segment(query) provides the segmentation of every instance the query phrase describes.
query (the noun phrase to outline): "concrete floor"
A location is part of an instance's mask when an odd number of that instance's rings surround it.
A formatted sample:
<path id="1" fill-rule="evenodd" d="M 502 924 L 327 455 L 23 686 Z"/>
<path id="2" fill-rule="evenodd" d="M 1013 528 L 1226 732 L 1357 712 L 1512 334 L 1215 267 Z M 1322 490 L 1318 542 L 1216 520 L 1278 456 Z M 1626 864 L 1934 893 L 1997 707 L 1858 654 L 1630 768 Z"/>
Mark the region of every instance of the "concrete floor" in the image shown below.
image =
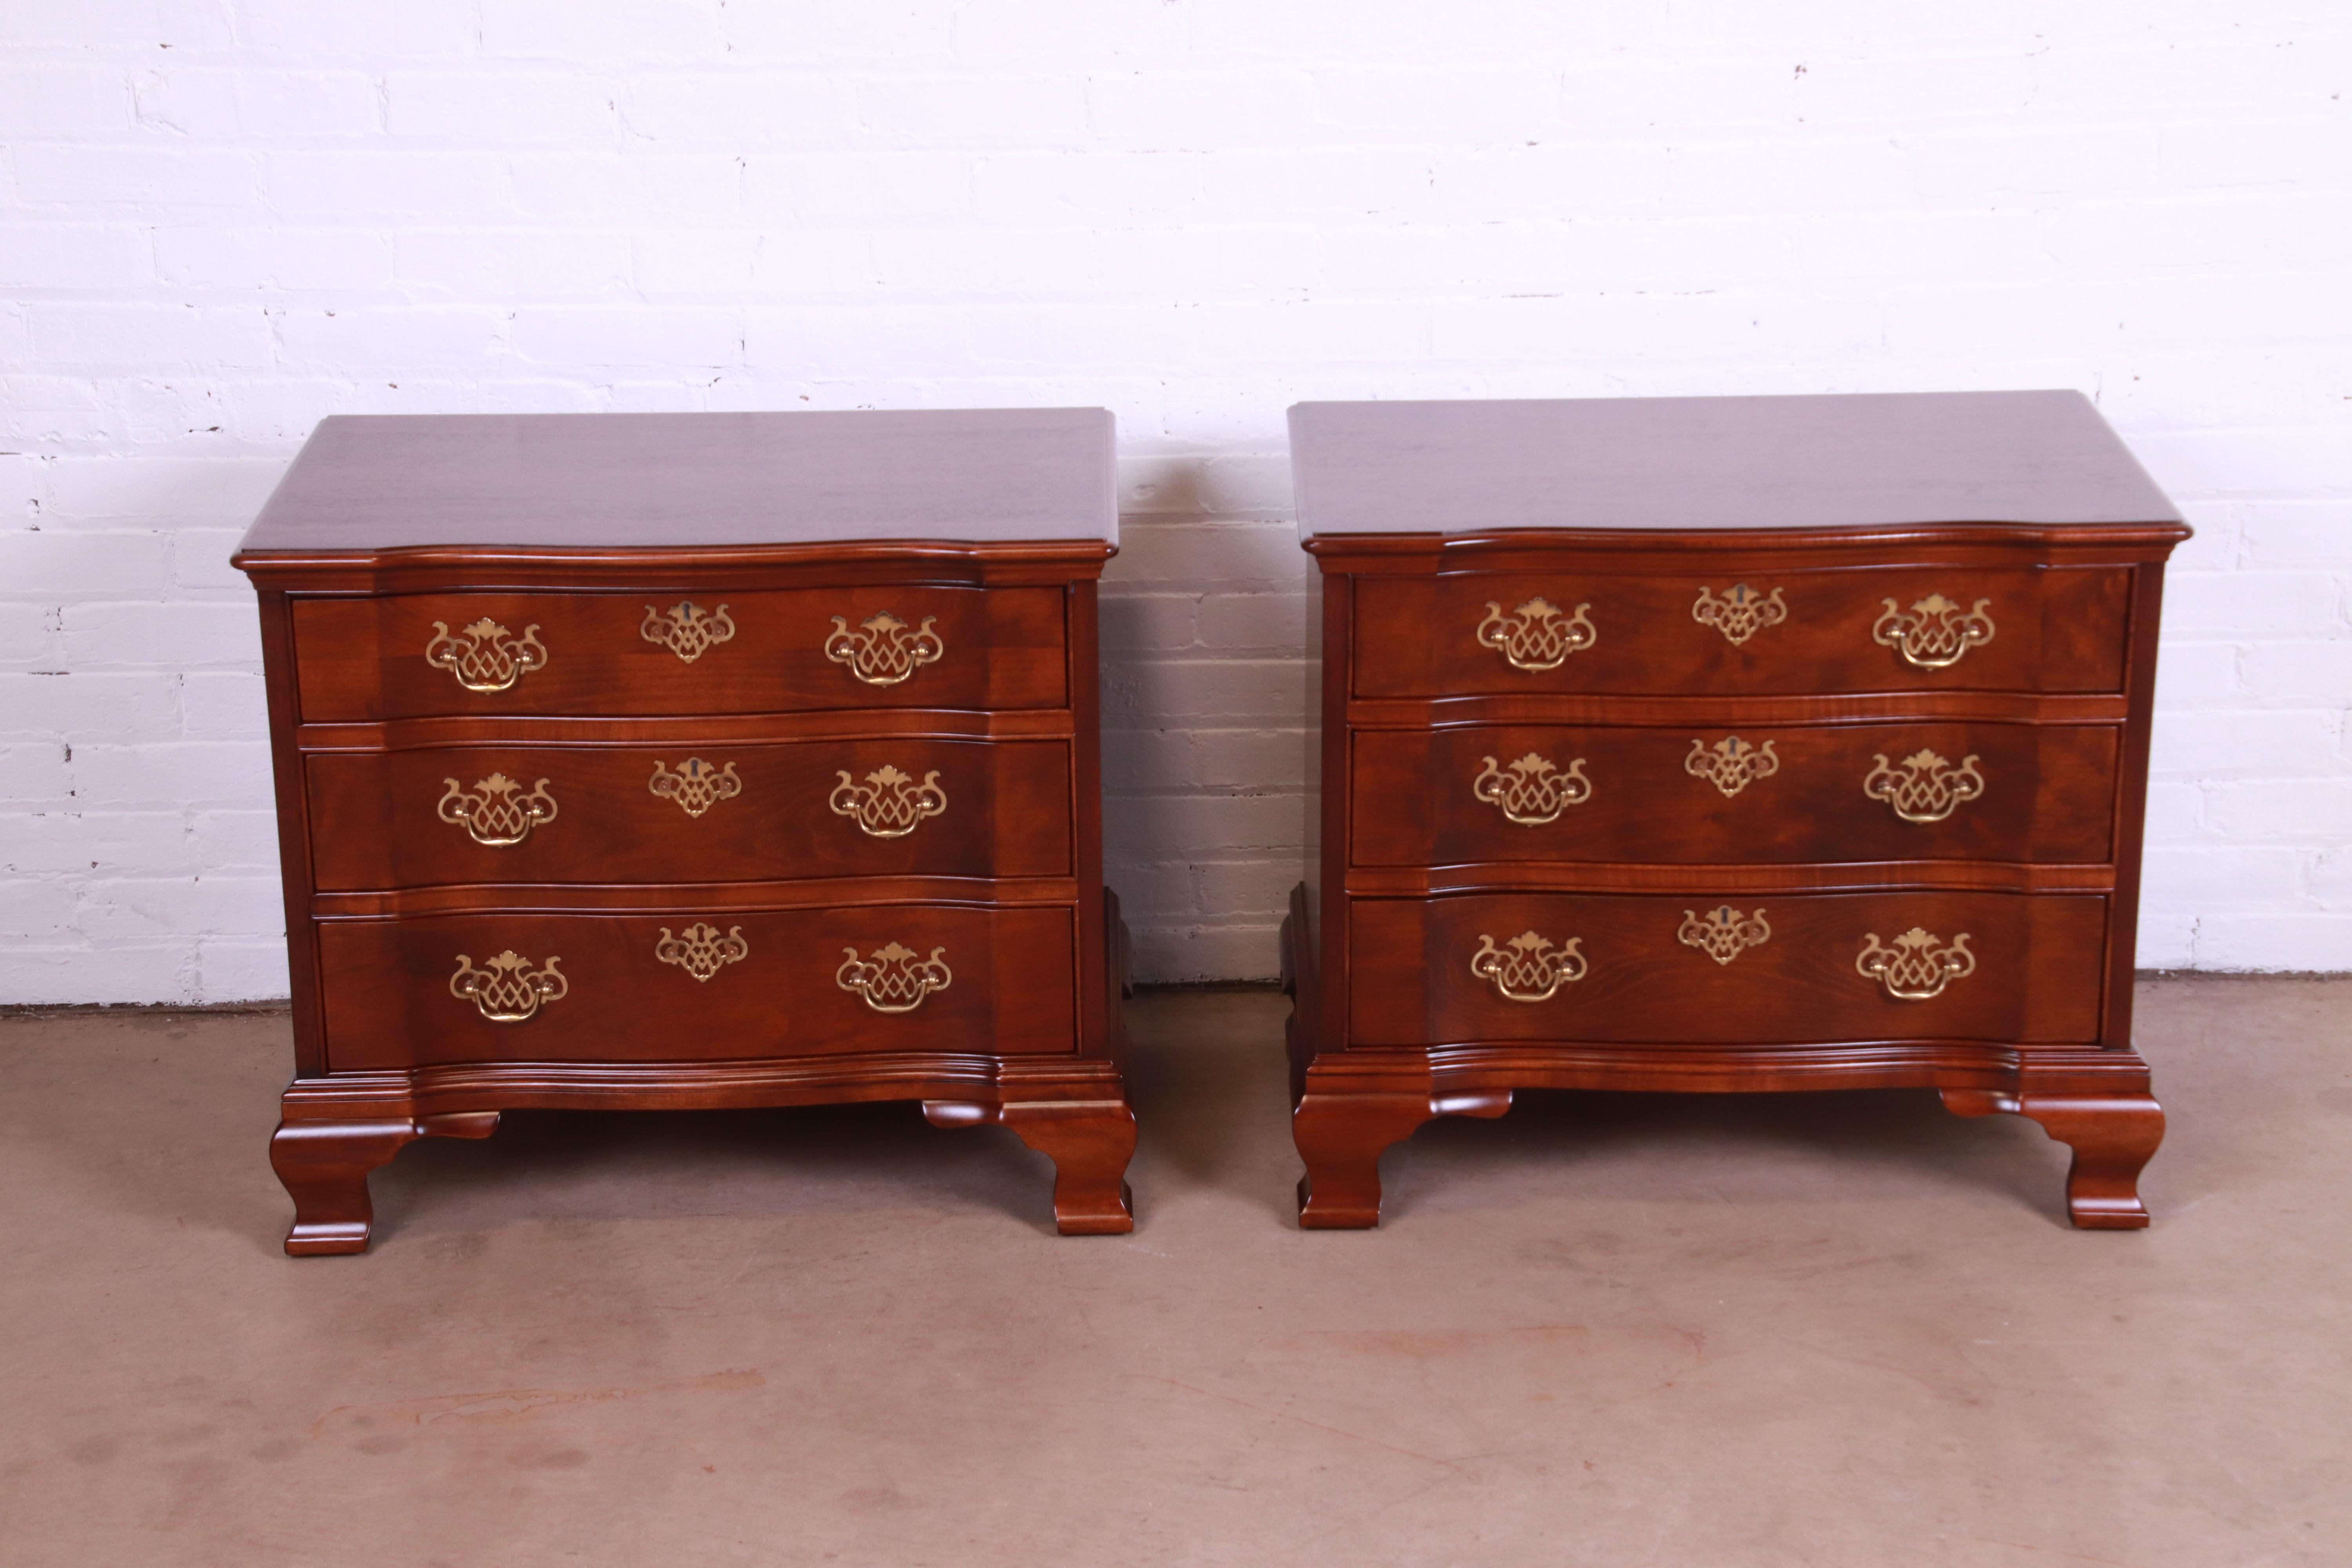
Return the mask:
<path id="1" fill-rule="evenodd" d="M 263 1158 L 288 1053 L 283 1016 L 16 1016 L 0 1033 L 0 1563 L 31 1564 L 1166 1564 L 2040 1565 L 2341 1564 L 2352 1561 L 2352 1071 L 2345 983 L 2184 981 L 2145 987 L 2141 1033 L 2174 1129 L 2146 1182 L 2152 1231 L 2077 1234 L 2062 1220 L 2063 1150 L 2016 1118 L 1962 1122 L 1923 1094 L 1712 1098 L 1530 1096 L 1505 1121 L 1437 1122 L 1389 1155 L 1390 1217 L 1380 1232 L 1303 1235 L 1294 1227 L 1276 998 L 1260 994 L 1160 995 L 1135 1004 L 1139 1230 L 1123 1239 L 1053 1237 L 1045 1163 L 1000 1130 L 937 1131 L 904 1106 L 688 1116 L 514 1116 L 491 1142 L 418 1143 L 377 1177 L 378 1242 L 369 1257 L 289 1261 L 278 1249 L 289 1211 Z"/>

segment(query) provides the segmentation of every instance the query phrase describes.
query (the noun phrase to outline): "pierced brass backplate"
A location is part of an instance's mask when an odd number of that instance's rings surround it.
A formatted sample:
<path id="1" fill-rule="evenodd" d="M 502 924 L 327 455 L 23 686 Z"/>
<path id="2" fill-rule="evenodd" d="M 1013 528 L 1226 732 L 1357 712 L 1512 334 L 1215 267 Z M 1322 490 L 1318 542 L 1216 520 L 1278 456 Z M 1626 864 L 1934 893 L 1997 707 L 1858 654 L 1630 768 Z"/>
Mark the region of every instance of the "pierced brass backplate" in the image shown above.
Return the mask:
<path id="1" fill-rule="evenodd" d="M 436 816 L 444 822 L 463 826 L 476 842 L 493 847 L 511 847 L 526 840 L 535 826 L 556 819 L 559 805 L 547 790 L 549 780 L 541 777 L 528 794 L 519 794 L 520 783 L 495 771 L 466 791 L 456 777 L 445 778 L 446 792 L 436 805 Z"/>
<path id="2" fill-rule="evenodd" d="M 832 812 L 853 818 L 862 832 L 879 838 L 894 838 L 910 834 L 927 817 L 944 816 L 948 804 L 947 795 L 939 785 L 940 771 L 931 769 L 920 782 L 893 766 L 887 764 L 866 775 L 863 784 L 854 781 L 851 772 L 838 771 L 838 784 L 828 799 Z"/>
<path id="3" fill-rule="evenodd" d="M 1759 630 L 1779 624 L 1787 618 L 1788 612 L 1781 589 L 1775 587 L 1767 597 L 1741 582 L 1722 597 L 1716 597 L 1707 587 L 1702 587 L 1691 611 L 1695 621 L 1716 626 L 1732 646 L 1741 645 Z"/>
<path id="4" fill-rule="evenodd" d="M 746 959 L 750 948 L 739 924 L 723 935 L 714 925 L 698 922 L 688 925 L 679 935 L 673 936 L 669 928 L 660 927 L 661 936 L 656 946 L 656 956 L 660 962 L 682 967 L 698 982 L 707 982 L 725 965 Z"/>
<path id="5" fill-rule="evenodd" d="M 1747 916 L 1727 905 L 1706 912 L 1704 916 L 1688 910 L 1676 935 L 1682 943 L 1702 951 L 1720 965 L 1728 964 L 1748 948 L 1768 942 L 1772 933 L 1762 908 Z"/>
<path id="6" fill-rule="evenodd" d="M 1501 996 L 1512 1002 L 1532 1004 L 1549 1000 L 1563 985 L 1582 980 L 1590 968 L 1580 951 L 1580 939 L 1572 938 L 1559 945 L 1529 930 L 1498 948 L 1489 935 L 1481 934 L 1479 949 L 1469 963 L 1473 974 L 1490 983 Z"/>
<path id="7" fill-rule="evenodd" d="M 1977 766 L 1979 757 L 1971 753 L 1956 766 L 1932 750 L 1922 749 L 1891 767 L 1885 754 L 1874 754 L 1874 766 L 1863 784 L 1866 797 L 1885 802 L 1906 822 L 1932 823 L 1948 818 L 1958 805 L 1982 795 L 1987 784 Z"/>
<path id="8" fill-rule="evenodd" d="M 732 639 L 737 631 L 724 603 L 707 612 L 687 599 L 665 613 L 649 604 L 639 631 L 644 640 L 667 647 L 683 661 L 691 664 L 710 647 Z"/>
<path id="9" fill-rule="evenodd" d="M 535 972 L 530 961 L 509 949 L 486 961 L 484 967 L 475 968 L 467 955 L 459 954 L 448 987 L 454 997 L 473 1002 L 483 1017 L 499 1025 L 520 1023 L 532 1018 L 543 1004 L 556 1002 L 568 994 L 568 980 L 559 972 L 560 956 L 552 955 Z"/>
<path id="10" fill-rule="evenodd" d="M 1535 673 L 1559 668 L 1570 656 L 1595 646 L 1598 632 L 1587 616 L 1591 604 L 1579 604 L 1572 612 L 1564 612 L 1538 595 L 1520 605 L 1508 616 L 1504 616 L 1499 602 L 1487 602 L 1487 615 L 1475 630 L 1477 645 L 1497 651 L 1513 668 Z"/>
<path id="11" fill-rule="evenodd" d="M 1568 807 L 1584 803 L 1591 795 L 1591 784 L 1583 773 L 1584 759 L 1573 759 L 1565 770 L 1532 752 L 1505 767 L 1498 767 L 1496 757 L 1483 757 L 1484 770 L 1473 782 L 1474 799 L 1496 806 L 1508 822 L 1525 826 L 1542 826 L 1556 820 Z"/>
<path id="12" fill-rule="evenodd" d="M 668 770 L 659 759 L 648 782 L 649 792 L 656 796 L 673 800 L 691 817 L 700 817 L 713 804 L 737 796 L 744 787 L 732 761 L 719 769 L 698 758 L 690 757 L 678 770 Z"/>
<path id="13" fill-rule="evenodd" d="M 934 947 L 927 960 L 894 941 L 875 952 L 869 960 L 860 959 L 855 947 L 845 948 L 845 961 L 836 971 L 836 984 L 842 989 L 856 994 L 876 1012 L 900 1015 L 914 1010 L 932 993 L 948 989 L 954 977 L 943 959 L 944 947 Z"/>
<path id="14" fill-rule="evenodd" d="M 1990 598 L 1978 598 L 1972 608 L 1963 611 L 1959 604 L 1933 592 L 1912 605 L 1908 612 L 1899 611 L 1895 598 L 1884 599 L 1884 612 L 1873 626 L 1873 641 L 1895 649 L 1906 661 L 1919 668 L 1940 669 L 1957 664 L 1970 647 L 1991 642 L 1997 627 L 1988 612 Z"/>
<path id="15" fill-rule="evenodd" d="M 1916 926 L 1895 938 L 1892 946 L 1881 945 L 1874 932 L 1869 933 L 1855 963 L 1858 973 L 1883 984 L 1889 996 L 1905 1001 L 1926 1001 L 1939 995 L 1950 981 L 1969 975 L 1976 967 L 1976 956 L 1969 950 L 1969 933 L 1958 933 L 1949 946 L 1938 946 L 1942 939 Z"/>
<path id="16" fill-rule="evenodd" d="M 884 611 L 864 620 L 856 632 L 851 631 L 845 616 L 831 616 L 834 630 L 823 646 L 827 659 L 845 666 L 856 679 L 869 685 L 888 686 L 905 681 L 920 667 L 939 660 L 945 652 L 943 639 L 932 630 L 938 616 L 926 616 L 919 627 L 910 630 L 906 622 Z"/>
<path id="17" fill-rule="evenodd" d="M 1774 742 L 1767 741 L 1760 749 L 1731 735 L 1710 748 L 1700 739 L 1695 739 L 1685 761 L 1685 773 L 1713 784 L 1726 798 L 1738 795 L 1750 782 L 1773 775 L 1780 767 Z"/>
<path id="18" fill-rule="evenodd" d="M 444 621 L 434 622 L 435 634 L 424 654 L 431 666 L 449 670 L 466 689 L 486 693 L 506 690 L 526 675 L 546 666 L 550 651 L 537 639 L 538 624 L 530 624 L 519 637 L 487 616 L 453 635 Z"/>

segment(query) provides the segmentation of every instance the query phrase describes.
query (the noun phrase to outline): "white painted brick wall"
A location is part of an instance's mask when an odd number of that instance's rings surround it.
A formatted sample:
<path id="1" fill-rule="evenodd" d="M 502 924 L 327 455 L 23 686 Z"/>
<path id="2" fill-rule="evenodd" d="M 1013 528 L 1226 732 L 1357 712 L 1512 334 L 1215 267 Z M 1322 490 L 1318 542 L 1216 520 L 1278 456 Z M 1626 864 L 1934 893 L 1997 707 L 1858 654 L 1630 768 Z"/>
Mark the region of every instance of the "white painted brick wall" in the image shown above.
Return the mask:
<path id="1" fill-rule="evenodd" d="M 2352 968 L 2352 14 L 2337 0 L 1988 0 L 1967 5 L 1879 0 L 5 0 L 0 37 L 0 1001 L 216 1000 L 277 994 L 284 985 L 254 615 L 226 553 L 311 424 L 326 413 L 1107 404 L 1120 416 L 1128 541 L 1105 599 L 1109 849 L 1148 979 L 1269 975 L 1274 922 L 1298 858 L 1304 563 L 1291 535 L 1281 411 L 1295 398 L 1794 392 L 2064 385 L 2089 390 L 2201 530 L 2178 559 L 2161 684 L 2143 960 L 2217 968 Z"/>

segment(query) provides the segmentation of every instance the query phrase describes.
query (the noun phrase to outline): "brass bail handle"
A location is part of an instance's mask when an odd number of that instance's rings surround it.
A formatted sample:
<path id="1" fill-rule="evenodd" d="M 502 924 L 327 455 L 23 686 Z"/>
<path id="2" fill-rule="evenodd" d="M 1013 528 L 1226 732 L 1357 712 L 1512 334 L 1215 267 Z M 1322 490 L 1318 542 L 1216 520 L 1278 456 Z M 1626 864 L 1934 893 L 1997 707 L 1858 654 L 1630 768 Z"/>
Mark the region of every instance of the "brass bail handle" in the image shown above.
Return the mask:
<path id="1" fill-rule="evenodd" d="M 835 972 L 837 987 L 858 995 L 875 1012 L 886 1014 L 906 1014 L 920 1006 L 930 994 L 948 989 L 954 978 L 944 958 L 944 947 L 934 946 L 926 959 L 894 940 L 862 960 L 855 947 L 844 947 L 845 961 Z"/>
<path id="2" fill-rule="evenodd" d="M 435 635 L 426 645 L 424 657 L 432 667 L 448 670 L 463 688 L 479 694 L 507 690 L 527 675 L 546 667 L 551 654 L 538 637 L 539 625 L 529 624 L 519 637 L 492 618 L 486 616 L 453 633 L 445 621 L 434 621 Z"/>
<path id="3" fill-rule="evenodd" d="M 1990 598 L 1979 597 L 1969 609 L 1938 593 L 1930 593 L 1903 611 L 1895 598 L 1883 599 L 1883 612 L 1872 627 L 1873 641 L 1895 650 L 1904 660 L 1920 669 L 1937 670 L 1958 664 L 1969 649 L 1993 641 L 1997 628 L 1990 612 Z"/>
<path id="4" fill-rule="evenodd" d="M 1580 938 L 1572 938 L 1557 944 L 1530 929 L 1498 947 L 1490 935 L 1481 934 L 1479 948 L 1469 962 L 1472 974 L 1489 983 L 1502 998 L 1514 1003 L 1537 1004 L 1549 1000 L 1565 985 L 1580 982 L 1589 972 L 1589 963 L 1580 952 Z"/>
<path id="5" fill-rule="evenodd" d="M 1475 630 L 1474 637 L 1478 646 L 1496 651 L 1513 668 L 1539 673 L 1559 668 L 1569 657 L 1595 646 L 1598 631 L 1589 617 L 1590 603 L 1581 603 L 1567 612 L 1539 595 L 1520 604 L 1507 616 L 1498 602 L 1486 603 L 1486 615 Z"/>
<path id="6" fill-rule="evenodd" d="M 941 659 L 946 650 L 944 639 L 934 628 L 939 616 L 927 615 L 916 627 L 886 610 L 865 619 L 854 631 L 844 616 L 831 616 L 833 630 L 822 645 L 826 658 L 845 667 L 856 679 L 867 685 L 888 686 L 907 681 L 919 668 Z"/>

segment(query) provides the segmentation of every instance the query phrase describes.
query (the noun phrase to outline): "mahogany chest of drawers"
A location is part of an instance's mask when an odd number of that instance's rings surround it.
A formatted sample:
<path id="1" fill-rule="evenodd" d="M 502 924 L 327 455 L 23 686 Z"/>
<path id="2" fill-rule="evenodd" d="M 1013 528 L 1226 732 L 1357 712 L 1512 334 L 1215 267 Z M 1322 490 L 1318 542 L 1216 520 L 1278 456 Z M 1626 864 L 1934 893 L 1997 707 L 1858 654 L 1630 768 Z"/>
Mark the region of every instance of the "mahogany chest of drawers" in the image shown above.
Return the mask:
<path id="1" fill-rule="evenodd" d="M 706 1108 L 909 1098 L 940 1125 L 1003 1123 L 1057 1163 L 1054 1212 L 1065 1233 L 1130 1229 L 1123 1172 L 1135 1138 L 1118 1065 L 1125 934 L 1101 879 L 1095 584 L 1116 542 L 1109 414 L 1096 409 L 986 412 L 330 418 L 315 432 L 236 555 L 261 599 L 298 1058 L 270 1156 L 296 1206 L 289 1253 L 362 1251 L 372 1223 L 366 1173 L 417 1136 L 488 1136 L 505 1108 Z"/>
<path id="2" fill-rule="evenodd" d="M 2145 1226 L 2136 1183 L 2164 1127 L 2129 1030 L 2142 816 L 2162 564 L 2188 530 L 2084 398 L 2067 393 L 1298 405 L 1291 416 L 1302 533 L 1321 571 L 1318 861 L 1284 931 L 1304 1226 L 1348 1228 L 1378 1222 L 1380 1152 L 1433 1115 L 1502 1115 L 1517 1088 L 1717 1090 L 1932 1086 L 1957 1113 L 2021 1112 L 2074 1149 L 2068 1209 L 2079 1226 Z"/>

